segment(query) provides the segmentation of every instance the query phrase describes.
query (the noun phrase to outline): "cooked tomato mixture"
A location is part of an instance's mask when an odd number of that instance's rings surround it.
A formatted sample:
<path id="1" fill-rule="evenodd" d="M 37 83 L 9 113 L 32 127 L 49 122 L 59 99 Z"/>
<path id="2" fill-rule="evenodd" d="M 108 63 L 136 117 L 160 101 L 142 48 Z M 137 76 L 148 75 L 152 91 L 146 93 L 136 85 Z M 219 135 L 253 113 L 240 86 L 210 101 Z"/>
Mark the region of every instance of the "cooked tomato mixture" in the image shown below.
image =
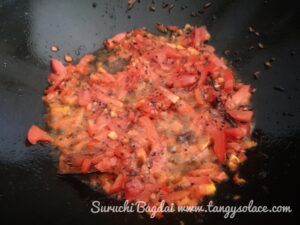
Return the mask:
<path id="1" fill-rule="evenodd" d="M 206 43 L 210 36 L 205 27 L 194 27 L 187 25 L 181 30 L 176 26 L 159 27 L 165 29 L 166 33 L 162 36 L 153 35 L 142 28 L 118 34 L 105 41 L 105 48 L 94 54 L 85 55 L 77 65 L 69 64 L 65 66 L 54 58 L 51 62 L 53 71 L 48 78 L 50 85 L 45 91 L 43 99 L 48 108 L 46 119 L 49 129 L 49 133 L 34 125 L 29 130 L 28 139 L 33 145 L 38 141 L 48 141 L 60 151 L 58 173 L 68 174 L 81 173 L 86 175 L 92 185 L 102 188 L 106 193 L 132 201 L 143 200 L 151 206 L 157 205 L 162 201 L 179 205 L 196 205 L 206 196 L 214 194 L 216 190 L 216 184 L 225 181 L 228 177 L 225 171 L 226 166 L 234 172 L 246 158 L 245 151 L 255 145 L 250 136 L 253 113 L 249 105 L 252 90 L 250 86 L 237 81 L 233 72 L 214 52 L 214 48 Z"/>

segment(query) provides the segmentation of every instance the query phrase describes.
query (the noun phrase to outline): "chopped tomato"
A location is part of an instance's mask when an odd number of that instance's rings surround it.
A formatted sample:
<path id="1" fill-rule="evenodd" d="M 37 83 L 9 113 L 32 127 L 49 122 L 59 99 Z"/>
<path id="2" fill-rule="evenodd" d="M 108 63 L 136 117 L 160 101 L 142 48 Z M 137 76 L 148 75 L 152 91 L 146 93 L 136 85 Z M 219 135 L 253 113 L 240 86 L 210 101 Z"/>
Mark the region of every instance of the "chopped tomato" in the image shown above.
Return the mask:
<path id="1" fill-rule="evenodd" d="M 193 43 L 195 48 L 197 49 L 199 48 L 201 43 L 210 39 L 210 35 L 207 31 L 205 27 L 199 27 L 194 29 L 194 43 Z"/>
<path id="2" fill-rule="evenodd" d="M 146 133 L 146 135 L 149 141 L 153 144 L 157 144 L 159 141 L 159 137 L 155 127 L 152 121 L 147 117 L 140 117 L 139 121 L 144 128 Z"/>
<path id="3" fill-rule="evenodd" d="M 119 174 L 112 185 L 109 190 L 110 193 L 115 193 L 120 191 L 123 187 L 125 183 L 126 179 L 126 177 L 124 175 L 120 174 Z"/>
<path id="4" fill-rule="evenodd" d="M 224 90 L 229 93 L 233 91 L 234 85 L 234 79 L 233 74 L 231 70 L 227 69 L 226 71 L 225 69 L 224 76 Z"/>
<path id="5" fill-rule="evenodd" d="M 250 86 L 248 85 L 244 85 L 239 88 L 239 90 L 235 93 L 234 93 L 231 99 L 228 99 L 227 104 L 226 102 L 228 108 L 235 108 L 240 105 L 244 105 L 248 104 L 251 96 L 250 90 Z"/>
<path id="6" fill-rule="evenodd" d="M 247 133 L 246 130 L 245 130 L 241 128 L 229 128 L 225 129 L 225 131 L 226 137 L 231 138 L 240 139 L 244 137 Z"/>
<path id="7" fill-rule="evenodd" d="M 180 114 L 185 115 L 193 112 L 194 111 L 193 107 L 184 101 L 183 100 L 179 100 L 177 103 L 177 110 Z"/>
<path id="8" fill-rule="evenodd" d="M 126 32 L 121 32 L 123 33 L 120 33 L 105 41 L 105 46 L 109 49 L 114 48 L 117 43 L 121 41 L 125 38 L 127 34 Z"/>
<path id="9" fill-rule="evenodd" d="M 67 72 L 65 67 L 62 63 L 62 62 L 54 58 L 52 58 L 51 61 L 52 68 L 53 72 L 59 75 L 64 76 L 66 73 Z"/>
<path id="10" fill-rule="evenodd" d="M 225 161 L 226 147 L 226 138 L 225 133 L 224 131 L 216 130 L 212 132 L 212 137 L 214 142 L 214 146 L 213 149 L 219 161 L 222 163 Z"/>
<path id="11" fill-rule="evenodd" d="M 144 185 L 140 180 L 137 179 L 133 179 L 131 180 L 125 184 L 125 197 L 130 201 L 138 198 L 138 195 L 143 191 Z"/>
<path id="12" fill-rule="evenodd" d="M 250 122 L 252 120 L 253 116 L 253 112 L 251 111 L 235 110 L 230 110 L 228 111 L 227 111 L 229 115 L 238 121 L 243 122 Z"/>
<path id="13" fill-rule="evenodd" d="M 251 93 L 251 87 L 237 81 L 231 68 L 226 66 L 225 60 L 217 56 L 213 47 L 204 43 L 211 37 L 205 27 L 193 27 L 187 24 L 184 29 L 174 26 L 159 27 L 171 35 L 157 36 L 148 32 L 144 29 L 136 29 L 118 34 L 106 40 L 103 49 L 95 54 L 88 54 L 81 58 L 77 64 L 64 66 L 58 59 L 51 59 L 52 73 L 48 76 L 49 87 L 45 92 L 43 99 L 47 106 L 46 120 L 51 131 L 51 136 L 33 124 L 28 133 L 28 140 L 32 143 L 39 141 L 49 141 L 60 151 L 59 162 L 59 172 L 64 174 L 83 173 L 94 187 L 101 186 L 105 192 L 130 201 L 145 201 L 148 206 L 158 206 L 161 201 L 178 205 L 195 205 L 206 196 L 214 194 L 216 190 L 215 184 L 222 182 L 228 178 L 224 167 L 229 165 L 230 157 L 235 156 L 241 161 L 245 160 L 245 150 L 256 145 L 251 139 L 250 127 L 253 116 L 252 110 L 248 110 Z"/>
<path id="14" fill-rule="evenodd" d="M 87 173 L 89 170 L 91 166 L 91 160 L 86 158 L 86 159 L 83 160 L 81 168 L 81 172 L 83 173 Z"/>
<path id="15" fill-rule="evenodd" d="M 188 75 L 181 75 L 173 82 L 173 86 L 176 87 L 185 87 L 193 85 L 197 80 L 197 76 L 196 75 L 192 75 L 186 74 Z"/>
<path id="16" fill-rule="evenodd" d="M 91 99 L 91 98 L 90 94 L 88 90 L 83 90 L 79 92 L 78 95 L 78 104 L 81 106 L 86 106 L 90 103 Z"/>
<path id="17" fill-rule="evenodd" d="M 52 142 L 52 137 L 50 136 L 43 130 L 37 126 L 36 125 L 32 125 L 29 130 L 27 136 L 28 141 L 32 144 L 36 144 L 38 141 L 45 142 Z"/>

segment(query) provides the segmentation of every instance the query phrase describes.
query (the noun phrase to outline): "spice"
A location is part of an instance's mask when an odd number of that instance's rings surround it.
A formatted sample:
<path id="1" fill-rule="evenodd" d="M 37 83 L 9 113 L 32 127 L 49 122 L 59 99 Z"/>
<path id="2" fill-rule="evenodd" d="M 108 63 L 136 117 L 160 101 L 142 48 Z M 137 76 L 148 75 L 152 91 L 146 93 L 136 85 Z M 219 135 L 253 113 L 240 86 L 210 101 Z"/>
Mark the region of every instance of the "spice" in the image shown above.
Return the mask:
<path id="1" fill-rule="evenodd" d="M 274 90 L 276 90 L 282 92 L 286 90 L 282 87 L 280 86 L 274 86 Z"/>
<path id="2" fill-rule="evenodd" d="M 212 4 L 212 2 L 208 2 L 204 4 L 203 7 L 205 9 L 209 8 Z"/>
<path id="3" fill-rule="evenodd" d="M 257 71 L 253 73 L 254 78 L 257 79 L 259 78 L 260 72 L 261 71 Z"/>
<path id="4" fill-rule="evenodd" d="M 175 5 L 174 4 L 170 4 L 168 10 L 169 13 L 171 13 L 171 11 L 174 7 Z"/>
<path id="5" fill-rule="evenodd" d="M 254 49 L 254 46 L 251 45 L 248 49 L 249 51 Z"/>
<path id="6" fill-rule="evenodd" d="M 64 57 L 64 60 L 69 63 L 71 63 L 73 60 L 72 56 L 68 54 L 67 53 Z"/>
<path id="7" fill-rule="evenodd" d="M 264 64 L 264 66 L 268 69 L 269 69 L 273 66 L 272 65 L 270 61 L 266 61 Z"/>
<path id="8" fill-rule="evenodd" d="M 258 47 L 262 49 L 264 48 L 264 45 L 262 43 L 258 43 Z"/>
<path id="9" fill-rule="evenodd" d="M 51 46 L 51 48 L 50 48 L 52 52 L 56 52 L 60 49 L 56 46 Z"/>
<path id="10" fill-rule="evenodd" d="M 250 26 L 251 27 L 248 27 L 249 32 L 251 32 L 251 33 L 255 32 L 254 28 Z"/>
<path id="11" fill-rule="evenodd" d="M 128 11 L 131 10 L 137 1 L 138 0 L 128 0 L 128 4 L 127 9 Z"/>
<path id="12" fill-rule="evenodd" d="M 154 12 L 156 10 L 155 6 L 150 6 L 149 9 L 150 11 Z"/>
<path id="13" fill-rule="evenodd" d="M 197 13 L 193 11 L 193 13 L 192 11 L 190 16 L 193 17 L 197 17 L 199 15 Z"/>
<path id="14" fill-rule="evenodd" d="M 110 131 L 108 134 L 108 137 L 113 140 L 116 140 L 118 138 L 118 134 L 114 131 Z"/>
<path id="15" fill-rule="evenodd" d="M 93 8 L 96 8 L 97 7 L 97 3 L 95 2 L 93 2 L 92 5 Z"/>
<path id="16" fill-rule="evenodd" d="M 169 5 L 169 3 L 163 2 L 162 3 L 162 8 L 167 8 Z"/>
<path id="17" fill-rule="evenodd" d="M 167 31 L 167 29 L 163 24 L 157 23 L 156 25 L 156 29 L 161 32 L 164 33 L 168 32 Z"/>

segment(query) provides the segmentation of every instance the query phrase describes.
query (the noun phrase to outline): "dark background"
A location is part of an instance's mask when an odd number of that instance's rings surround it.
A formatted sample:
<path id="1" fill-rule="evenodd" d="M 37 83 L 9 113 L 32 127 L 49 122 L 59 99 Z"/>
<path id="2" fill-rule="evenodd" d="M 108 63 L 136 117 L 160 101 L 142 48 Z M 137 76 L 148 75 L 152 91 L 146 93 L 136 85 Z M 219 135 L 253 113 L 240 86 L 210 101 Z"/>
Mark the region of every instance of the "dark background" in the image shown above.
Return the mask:
<path id="1" fill-rule="evenodd" d="M 174 4 L 174 8 L 169 11 L 161 7 L 162 2 L 141 0 L 131 11 L 126 12 L 127 4 L 125 0 L 114 1 L 110 0 L 97 1 L 83 0 L 30 0 L 1 0 L 0 5 L 0 218 L 1 224 L 146 224 L 178 224 L 183 221 L 187 224 L 201 223 L 206 224 L 297 224 L 296 219 L 298 211 L 298 179 L 296 158 L 300 149 L 299 90 L 300 68 L 299 64 L 300 48 L 299 11 L 295 1 L 255 0 L 214 0 L 209 8 L 204 10 L 203 5 L 209 1 L 197 0 L 165 0 L 170 4 Z M 183 26 L 186 22 L 195 25 L 206 25 L 212 36 L 211 44 L 215 46 L 219 55 L 224 55 L 225 50 L 230 50 L 226 57 L 237 71 L 238 78 L 258 89 L 252 98 L 255 111 L 256 131 L 254 136 L 258 140 L 259 146 L 248 153 L 249 159 L 240 172 L 249 181 L 245 187 L 238 187 L 230 182 L 220 185 L 217 193 L 213 199 L 216 205 L 245 205 L 253 198 L 255 205 L 290 205 L 294 212 L 290 214 L 239 214 L 232 220 L 222 218 L 222 214 L 193 214 L 167 215 L 161 220 L 150 220 L 147 215 L 127 214 L 103 214 L 93 215 L 89 212 L 92 200 L 99 200 L 106 204 L 123 204 L 94 191 L 72 176 L 60 176 L 56 174 L 56 166 L 55 155 L 48 145 L 27 146 L 25 141 L 28 128 L 34 123 L 43 126 L 43 115 L 45 111 L 41 98 L 44 89 L 47 85 L 47 76 L 49 72 L 49 58 L 54 57 L 62 59 L 64 54 L 69 53 L 77 59 L 87 52 L 93 52 L 101 47 L 104 39 L 116 33 L 138 27 L 145 27 L 154 32 L 156 22 Z M 264 61 L 274 59 L 270 70 L 264 69 Z M 54 44 L 60 47 L 59 53 L 52 53 L 48 48 Z M 260 36 L 248 32 L 249 25 L 260 33 Z M 255 80 L 252 74 L 256 71 L 261 71 L 259 80 Z M 231 199 L 236 194 L 241 195 L 241 199 L 236 201 Z M 155 13 L 149 10 L 150 5 L 155 5 Z M 259 50 L 258 42 L 263 43 L 264 48 Z M 193 11 L 200 15 L 195 17 L 190 16 Z M 281 92 L 277 87 L 284 88 Z"/>

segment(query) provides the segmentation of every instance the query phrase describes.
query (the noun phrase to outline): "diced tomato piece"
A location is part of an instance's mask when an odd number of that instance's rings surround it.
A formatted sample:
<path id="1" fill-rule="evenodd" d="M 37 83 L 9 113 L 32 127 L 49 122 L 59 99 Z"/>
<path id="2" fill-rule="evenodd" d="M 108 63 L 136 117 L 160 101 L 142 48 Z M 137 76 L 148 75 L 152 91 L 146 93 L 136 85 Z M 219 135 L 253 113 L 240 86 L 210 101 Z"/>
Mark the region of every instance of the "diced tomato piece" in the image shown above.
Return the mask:
<path id="1" fill-rule="evenodd" d="M 217 97 L 218 94 L 217 93 L 213 88 L 214 87 L 208 86 L 204 86 L 203 88 L 204 93 L 203 96 L 204 94 L 204 99 L 208 102 L 210 103 L 214 101 Z"/>
<path id="2" fill-rule="evenodd" d="M 251 121 L 253 116 L 253 112 L 251 111 L 235 110 L 229 110 L 227 111 L 230 116 L 235 119 L 241 122 L 249 122 Z"/>
<path id="3" fill-rule="evenodd" d="M 95 165 L 95 168 L 101 172 L 111 172 L 114 166 L 115 167 L 117 164 L 117 158 L 115 157 L 103 157 L 101 161 Z"/>
<path id="4" fill-rule="evenodd" d="M 205 102 L 203 98 L 201 90 L 199 88 L 195 88 L 194 90 L 194 94 L 196 102 L 200 105 L 203 105 Z"/>
<path id="5" fill-rule="evenodd" d="M 234 79 L 232 71 L 230 69 L 226 69 L 228 70 L 225 70 L 224 75 L 224 90 L 228 93 L 232 92 L 233 91 L 234 83 Z"/>
<path id="6" fill-rule="evenodd" d="M 240 105 L 244 105 L 248 104 L 251 96 L 250 87 L 250 85 L 242 85 L 239 90 L 235 93 L 233 95 L 230 100 L 230 98 L 229 98 L 226 103 L 226 106 L 231 109 L 238 107 Z"/>
<path id="7" fill-rule="evenodd" d="M 181 75 L 174 80 L 173 85 L 173 86 L 177 88 L 180 87 L 186 87 L 190 86 L 196 82 L 198 78 L 196 75 L 188 74 L 184 75 Z"/>
<path id="8" fill-rule="evenodd" d="M 32 125 L 29 130 L 27 136 L 28 141 L 32 144 L 36 144 L 38 141 L 45 142 L 52 142 L 52 140 L 53 140 L 51 136 L 46 133 L 48 132 L 46 132 L 37 126 L 36 125 Z"/>
<path id="9" fill-rule="evenodd" d="M 168 58 L 180 58 L 181 56 L 181 54 L 174 48 L 170 46 L 166 45 L 162 50 Z"/>
<path id="10" fill-rule="evenodd" d="M 175 104 L 180 98 L 176 95 L 172 93 L 172 92 L 165 88 L 161 86 L 159 86 L 159 90 L 173 103 Z"/>
<path id="11" fill-rule="evenodd" d="M 156 144 L 159 143 L 159 137 L 156 129 L 153 123 L 149 118 L 144 116 L 144 117 L 139 118 L 139 121 L 142 126 L 145 130 L 148 139 L 152 144 Z"/>
<path id="12" fill-rule="evenodd" d="M 219 161 L 222 163 L 225 161 L 226 147 L 226 139 L 225 132 L 220 130 L 215 130 L 211 132 L 212 137 L 214 142 L 214 146 L 213 149 Z"/>
<path id="13" fill-rule="evenodd" d="M 194 41 L 193 43 L 195 48 L 198 49 L 203 42 L 208 40 L 210 39 L 210 35 L 206 29 L 205 25 L 200 27 L 194 29 Z"/>
<path id="14" fill-rule="evenodd" d="M 65 67 L 62 63 L 62 62 L 54 58 L 51 59 L 51 64 L 53 72 L 60 75 L 64 76 L 66 73 L 67 72 Z"/>
<path id="15" fill-rule="evenodd" d="M 225 131 L 226 137 L 230 138 L 239 139 L 243 138 L 246 134 L 246 131 L 244 129 L 240 128 L 229 128 L 225 129 Z"/>
<path id="16" fill-rule="evenodd" d="M 88 73 L 89 69 L 89 63 L 94 60 L 95 56 L 91 55 L 92 54 L 88 54 L 84 56 L 79 62 L 76 66 L 76 70 L 79 74 L 84 75 Z"/>
<path id="17" fill-rule="evenodd" d="M 81 173 L 87 173 L 89 170 L 91 166 L 91 160 L 87 158 L 85 158 L 82 163 L 81 168 Z"/>
<path id="18" fill-rule="evenodd" d="M 183 100 L 179 100 L 176 104 L 177 108 L 177 110 L 180 114 L 185 115 L 193 112 L 194 111 L 193 107 L 184 101 Z"/>
<path id="19" fill-rule="evenodd" d="M 142 192 L 144 188 L 144 184 L 138 179 L 136 178 L 131 180 L 125 184 L 125 197 L 130 201 L 136 199 L 141 192 Z"/>
<path id="20" fill-rule="evenodd" d="M 121 41 L 125 38 L 127 34 L 126 32 L 122 32 L 122 33 L 117 34 L 111 38 L 105 41 L 104 43 L 106 48 L 110 49 L 114 47 L 117 43 Z"/>
<path id="21" fill-rule="evenodd" d="M 96 92 L 96 96 L 98 100 L 106 104 L 110 104 L 121 108 L 122 106 L 123 108 L 123 103 L 120 101 L 114 98 L 108 96 L 104 94 L 98 92 L 97 94 Z"/>
<path id="22" fill-rule="evenodd" d="M 199 185 L 203 184 L 207 184 L 211 183 L 211 181 L 208 176 L 201 176 L 197 177 L 189 176 L 187 178 L 189 182 L 191 182 L 193 184 Z"/>
<path id="23" fill-rule="evenodd" d="M 119 174 L 110 188 L 109 193 L 115 193 L 121 191 L 123 189 L 126 179 L 126 178 L 123 174 Z"/>
<path id="24" fill-rule="evenodd" d="M 69 77 L 66 67 L 58 60 L 53 58 L 51 61 L 52 68 L 54 73 L 50 73 L 50 74 L 48 77 L 48 81 L 52 83 L 52 85 L 47 89 L 45 91 L 46 94 L 52 93 L 57 88 L 58 88 L 61 83 Z"/>
<path id="25" fill-rule="evenodd" d="M 210 54 L 212 55 L 209 55 L 208 59 L 210 63 L 214 65 L 218 68 L 223 68 L 223 69 L 227 68 L 222 59 L 218 57 L 214 54 Z"/>
<path id="26" fill-rule="evenodd" d="M 78 97 L 78 104 L 81 106 L 87 106 L 90 102 L 91 98 L 90 93 L 88 90 L 81 90 L 80 92 L 79 90 Z"/>

